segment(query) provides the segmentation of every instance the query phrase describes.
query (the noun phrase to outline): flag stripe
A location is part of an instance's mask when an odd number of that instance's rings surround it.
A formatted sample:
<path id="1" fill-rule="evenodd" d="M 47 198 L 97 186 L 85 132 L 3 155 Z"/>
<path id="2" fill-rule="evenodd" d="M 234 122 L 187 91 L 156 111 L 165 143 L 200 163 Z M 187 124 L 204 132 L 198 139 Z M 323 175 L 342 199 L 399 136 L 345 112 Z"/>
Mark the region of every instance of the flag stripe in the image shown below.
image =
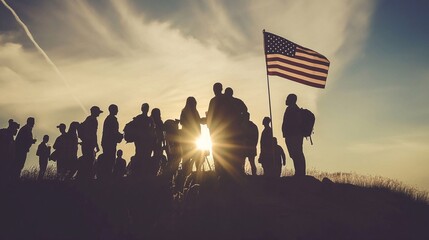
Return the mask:
<path id="1" fill-rule="evenodd" d="M 311 59 L 315 59 L 323 62 L 330 63 L 329 60 L 326 59 L 326 57 L 322 56 L 319 54 L 315 53 L 311 53 L 307 51 L 302 51 L 301 49 L 297 48 L 297 50 L 295 56 L 303 56 Z"/>
<path id="2" fill-rule="evenodd" d="M 315 82 L 314 80 L 312 81 L 303 80 L 299 75 L 299 77 L 291 76 L 291 74 L 287 73 L 288 72 L 283 73 L 273 70 L 268 72 L 268 75 L 272 75 L 277 76 L 291 80 L 297 82 L 310 86 L 316 87 L 319 88 L 324 88 L 326 83 L 325 81 Z"/>
<path id="3" fill-rule="evenodd" d="M 310 61 L 316 63 L 322 64 L 328 66 L 329 66 L 329 61 L 323 58 L 318 57 L 310 55 L 306 53 L 296 52 L 295 56 L 293 57 L 298 58 L 303 58 L 307 60 L 305 61 Z"/>
<path id="4" fill-rule="evenodd" d="M 317 79 L 323 80 L 326 79 L 327 75 L 327 73 L 320 72 L 318 71 L 314 71 L 303 68 L 298 67 L 278 61 L 271 61 L 267 63 L 269 66 L 269 68 L 279 68 L 284 70 L 293 72 L 299 74 L 306 75 L 304 76 L 311 77 Z"/>
<path id="5" fill-rule="evenodd" d="M 297 52 L 298 50 L 300 51 L 304 51 L 308 53 L 315 54 L 317 56 L 324 57 L 322 58 L 327 59 L 326 57 L 318 53 L 317 52 L 307 48 L 301 46 L 297 46 Z"/>
<path id="6" fill-rule="evenodd" d="M 310 62 L 300 59 L 298 59 L 279 54 L 268 54 L 267 57 L 267 61 L 276 60 L 284 61 L 284 62 L 288 61 L 306 66 L 327 70 L 329 69 L 329 63 L 327 66 L 326 63 L 312 63 L 314 62 L 308 63 Z"/>
<path id="7" fill-rule="evenodd" d="M 326 81 L 312 78 L 311 77 L 307 77 L 300 74 L 296 74 L 289 71 L 286 71 L 279 68 L 270 68 L 269 67 L 268 72 L 276 72 L 280 73 L 284 75 L 287 75 L 292 77 L 299 78 L 307 82 L 317 83 L 318 84 L 322 84 L 324 85 Z"/>

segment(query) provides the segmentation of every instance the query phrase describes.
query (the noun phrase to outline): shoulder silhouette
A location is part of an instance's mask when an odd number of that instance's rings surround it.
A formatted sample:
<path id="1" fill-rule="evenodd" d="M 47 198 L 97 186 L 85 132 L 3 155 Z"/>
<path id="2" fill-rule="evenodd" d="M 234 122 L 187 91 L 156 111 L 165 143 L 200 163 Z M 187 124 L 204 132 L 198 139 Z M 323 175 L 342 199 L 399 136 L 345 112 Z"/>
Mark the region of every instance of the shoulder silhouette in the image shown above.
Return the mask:
<path id="1" fill-rule="evenodd" d="M 8 127 L 6 128 L 0 129 L 0 181 L 2 182 L 11 180 L 12 174 L 14 172 L 14 168 L 16 151 L 15 137 L 18 132 L 20 125 L 11 118 L 8 122 Z"/>
<path id="2" fill-rule="evenodd" d="M 289 94 L 286 99 L 286 105 L 287 107 L 284 114 L 282 126 L 283 137 L 285 138 L 285 141 L 289 154 L 293 161 L 295 170 L 295 176 L 301 177 L 306 175 L 306 168 L 305 157 L 303 151 L 303 144 L 304 132 L 302 127 L 303 125 L 303 117 L 302 110 L 298 107 L 297 102 L 297 96 L 294 94 Z"/>
<path id="3" fill-rule="evenodd" d="M 29 151 L 32 145 L 36 143 L 36 139 L 33 138 L 33 136 L 32 131 L 35 124 L 35 120 L 33 117 L 29 117 L 26 124 L 19 131 L 16 137 L 16 145 L 15 166 L 14 177 L 19 178 L 22 170 L 25 164 L 27 158 L 27 154 Z"/>
<path id="4" fill-rule="evenodd" d="M 48 145 L 49 137 L 48 135 L 44 135 L 43 140 L 39 145 L 37 149 L 36 154 L 39 158 L 39 169 L 38 180 L 42 180 L 46 171 L 48 162 L 50 155 L 51 151 L 51 147 L 49 146 Z"/>

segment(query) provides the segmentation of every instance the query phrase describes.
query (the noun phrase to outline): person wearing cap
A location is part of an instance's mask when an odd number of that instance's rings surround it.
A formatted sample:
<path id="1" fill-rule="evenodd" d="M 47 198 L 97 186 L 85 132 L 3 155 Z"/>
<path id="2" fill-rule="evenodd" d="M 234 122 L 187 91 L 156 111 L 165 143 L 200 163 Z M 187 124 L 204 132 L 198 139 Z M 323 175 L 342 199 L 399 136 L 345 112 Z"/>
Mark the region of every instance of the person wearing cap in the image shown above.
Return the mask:
<path id="1" fill-rule="evenodd" d="M 95 159 L 95 154 L 100 151 L 97 138 L 98 122 L 97 118 L 103 111 L 97 106 L 93 106 L 90 110 L 91 113 L 80 126 L 79 137 L 82 141 L 82 153 L 83 161 L 80 167 L 79 172 L 79 178 L 86 179 L 93 179 L 93 167 Z"/>
<path id="2" fill-rule="evenodd" d="M 57 137 L 53 145 L 54 152 L 52 154 L 51 159 L 55 161 L 56 161 L 57 169 L 57 178 L 62 180 L 63 179 L 66 172 L 66 166 L 67 151 L 66 126 L 63 122 L 56 127 L 58 128 L 60 132 L 60 136 Z"/>
<path id="3" fill-rule="evenodd" d="M 35 120 L 32 116 L 27 119 L 27 124 L 25 125 L 20 129 L 16 138 L 16 147 L 15 170 L 14 174 L 15 174 L 14 178 L 19 178 L 26 161 L 27 155 L 32 145 L 36 143 L 36 139 L 33 138 L 32 130 L 35 124 Z"/>
<path id="4" fill-rule="evenodd" d="M 1 181 L 10 179 L 12 168 L 15 158 L 15 141 L 14 137 L 17 133 L 20 125 L 11 118 L 8 122 L 9 126 L 6 128 L 0 129 L 0 179 Z"/>

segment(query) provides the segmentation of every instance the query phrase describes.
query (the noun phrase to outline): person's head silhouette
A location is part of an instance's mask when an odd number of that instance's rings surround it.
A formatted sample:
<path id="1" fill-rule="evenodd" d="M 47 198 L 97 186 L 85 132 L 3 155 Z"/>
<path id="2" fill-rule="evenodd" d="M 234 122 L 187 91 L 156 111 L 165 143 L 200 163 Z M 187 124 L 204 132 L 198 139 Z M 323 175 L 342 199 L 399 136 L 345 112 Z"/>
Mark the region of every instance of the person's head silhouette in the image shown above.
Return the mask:
<path id="1" fill-rule="evenodd" d="M 230 97 L 234 96 L 233 95 L 233 89 L 231 87 L 227 87 L 225 90 L 225 96 Z"/>
<path id="2" fill-rule="evenodd" d="M 268 117 L 264 117 L 263 122 L 264 127 L 268 128 L 269 126 L 270 128 L 271 119 Z"/>
<path id="3" fill-rule="evenodd" d="M 123 152 L 120 148 L 117 152 L 117 156 L 118 158 L 122 158 L 123 154 Z"/>
<path id="4" fill-rule="evenodd" d="M 273 137 L 273 144 L 276 145 L 278 144 L 278 142 L 276 137 Z"/>
<path id="5" fill-rule="evenodd" d="M 223 87 L 221 83 L 218 82 L 214 84 L 213 87 L 213 91 L 216 97 L 217 96 L 222 94 Z"/>
<path id="6" fill-rule="evenodd" d="M 159 108 L 153 108 L 151 112 L 151 117 L 155 120 L 161 120 L 161 113 Z"/>
<path id="7" fill-rule="evenodd" d="M 295 105 L 297 101 L 297 96 L 294 94 L 289 94 L 286 99 L 286 105 L 288 106 Z"/>
<path id="8" fill-rule="evenodd" d="M 66 131 L 66 125 L 63 123 L 62 123 L 57 126 L 57 127 L 62 134 L 64 134 Z"/>
<path id="9" fill-rule="evenodd" d="M 118 106 L 114 104 L 111 104 L 108 109 L 109 110 L 109 114 L 114 116 L 118 114 Z"/>
<path id="10" fill-rule="evenodd" d="M 147 116 L 147 115 L 149 111 L 149 104 L 147 103 L 143 103 L 141 107 L 142 114 L 146 116 Z"/>
<path id="11" fill-rule="evenodd" d="M 191 108 L 196 108 L 197 103 L 195 98 L 191 96 L 187 98 L 186 103 L 186 107 Z"/>
<path id="12" fill-rule="evenodd" d="M 44 135 L 43 140 L 44 143 L 47 143 L 49 140 L 49 136 L 48 135 Z"/>
<path id="13" fill-rule="evenodd" d="M 35 123 L 35 119 L 33 117 L 29 117 L 28 119 L 27 117 L 27 125 L 32 128 L 34 127 Z"/>
<path id="14" fill-rule="evenodd" d="M 20 125 L 12 119 L 11 118 L 8 122 L 9 124 L 8 129 L 10 129 L 10 131 L 14 134 L 12 135 L 16 135 L 18 131 L 18 130 L 20 127 Z"/>
<path id="15" fill-rule="evenodd" d="M 69 132 L 74 132 L 75 134 L 80 125 L 80 123 L 76 121 L 72 121 L 74 122 L 71 122 L 69 128 Z"/>
<path id="16" fill-rule="evenodd" d="M 92 116 L 97 117 L 101 114 L 99 113 L 103 113 L 103 111 L 101 111 L 101 110 L 98 106 L 95 106 L 91 107 L 90 111 Z"/>

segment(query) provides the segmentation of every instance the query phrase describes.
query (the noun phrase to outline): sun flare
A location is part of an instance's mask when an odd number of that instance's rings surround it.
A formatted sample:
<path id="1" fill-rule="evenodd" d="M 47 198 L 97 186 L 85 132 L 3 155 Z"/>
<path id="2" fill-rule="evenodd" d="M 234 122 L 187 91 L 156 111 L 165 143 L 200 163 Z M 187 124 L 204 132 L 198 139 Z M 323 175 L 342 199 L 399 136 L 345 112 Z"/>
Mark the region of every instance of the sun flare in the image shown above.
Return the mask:
<path id="1" fill-rule="evenodd" d="M 207 128 L 202 128 L 201 136 L 197 139 L 196 144 L 198 149 L 206 151 L 210 151 L 212 147 L 212 143 L 211 140 L 210 135 Z"/>

